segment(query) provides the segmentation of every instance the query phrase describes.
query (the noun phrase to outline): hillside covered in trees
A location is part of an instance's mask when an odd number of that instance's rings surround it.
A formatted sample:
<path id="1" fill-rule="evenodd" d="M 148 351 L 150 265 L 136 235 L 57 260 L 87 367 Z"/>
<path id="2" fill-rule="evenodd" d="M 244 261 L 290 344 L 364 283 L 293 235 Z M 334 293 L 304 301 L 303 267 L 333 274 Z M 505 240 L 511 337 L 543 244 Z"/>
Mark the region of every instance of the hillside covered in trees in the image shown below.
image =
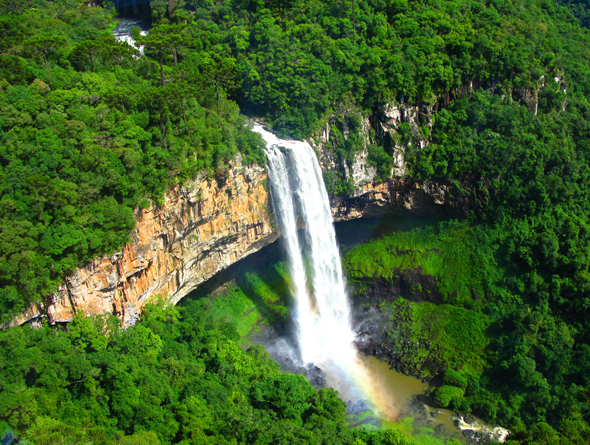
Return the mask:
<path id="1" fill-rule="evenodd" d="M 127 331 L 120 329 L 116 318 L 97 317 L 93 318 L 77 317 L 65 332 L 48 327 L 36 330 L 21 327 L 0 333 L 0 417 L 5 420 L 32 444 L 85 444 L 156 445 L 174 443 L 186 445 L 203 444 L 293 444 L 418 445 L 399 431 L 385 430 L 374 432 L 348 428 L 345 419 L 346 405 L 332 388 L 316 391 L 302 375 L 283 374 L 260 345 L 244 351 L 234 325 L 213 317 L 206 300 L 182 308 L 164 310 L 158 306 L 148 307 L 143 321 Z M 7 424 L 0 421 L 0 431 Z"/>
<path id="2" fill-rule="evenodd" d="M 306 138 L 335 115 L 351 132 L 332 141 L 337 154 L 346 161 L 363 146 L 362 120 L 389 102 L 419 106 L 419 129 L 402 123 L 394 135 L 371 137 L 370 161 L 379 167 L 382 179 L 389 175 L 393 146 L 404 146 L 410 175 L 415 180 L 452 180 L 462 196 L 477 202 L 477 208 L 448 236 L 469 236 L 483 266 L 442 285 L 450 317 L 469 310 L 478 327 L 474 333 L 485 338 L 480 361 L 470 368 L 451 352 L 440 359 L 453 373 L 447 381 L 466 391 L 450 405 L 504 423 L 522 443 L 588 443 L 590 439 L 590 193 L 590 40 L 587 5 L 584 1 L 518 0 L 337 0 L 271 0 L 151 1 L 153 30 L 139 41 L 147 49 L 144 57 L 112 37 L 117 13 L 110 2 L 87 3 L 74 0 L 2 0 L 0 12 L 0 323 L 53 292 L 66 274 L 93 257 L 122 248 L 134 226 L 134 211 L 161 201 L 166 188 L 202 173 L 223 178 L 228 159 L 240 152 L 246 162 L 265 163 L 260 140 L 245 127 L 245 115 L 263 119 L 279 133 Z M 44 417 L 51 411 L 42 370 L 53 358 L 29 363 L 25 381 L 3 369 L 2 397 L 11 397 L 23 388 Z M 16 428 L 42 428 L 40 415 L 25 404 L 2 401 L 0 416 Z M 171 402 L 178 428 L 174 436 L 146 423 L 142 428 L 166 443 L 184 440 L 180 399 Z M 135 434 L 122 416 L 105 411 L 101 435 Z M 71 339 L 66 346 L 49 346 L 38 357 L 61 352 L 83 362 L 90 348 Z M 109 368 L 91 365 L 63 382 L 64 391 L 96 380 L 92 370 Z M 393 252 L 379 246 L 381 262 L 361 272 L 388 275 L 385 265 L 398 268 Z M 66 338 L 47 329 L 34 333 L 4 333 L 6 337 L 30 336 L 41 344 Z M 423 241 L 396 239 L 413 249 L 444 248 L 427 233 Z M 411 310 L 419 325 L 433 312 L 424 308 Z M 73 407 L 84 396 L 81 387 L 72 393 Z M 6 355 L 14 340 L 1 340 Z M 336 192 L 349 191 L 342 177 Z M 253 389 L 247 389 L 250 404 L 257 400 Z M 299 427 L 308 420 L 298 417 L 294 421 Z M 401 305 L 392 316 L 409 310 Z M 363 269 L 351 260 L 351 271 Z"/>
<path id="3" fill-rule="evenodd" d="M 425 150 L 416 150 L 411 129 L 401 126 L 397 141 L 406 144 L 413 178 L 446 177 L 468 181 L 491 207 L 502 205 L 502 211 L 487 212 L 488 217 L 515 212 L 539 213 L 555 202 L 583 192 L 585 124 L 588 66 L 588 35 L 567 9 L 550 2 L 504 3 L 462 2 L 363 2 L 247 3 L 151 2 L 155 27 L 143 40 L 148 54 L 142 58 L 111 36 L 115 10 L 73 1 L 21 2 L 2 2 L 2 96 L 2 219 L 0 272 L 2 319 L 51 293 L 66 273 L 97 255 L 121 248 L 133 226 L 132 210 L 147 206 L 149 198 L 158 203 L 167 187 L 203 171 L 222 176 L 228 158 L 239 150 L 249 162 L 264 162 L 258 139 L 245 129 L 236 102 L 243 114 L 264 117 L 278 131 L 305 138 L 333 113 L 347 120 L 352 134 L 338 140 L 338 152 L 347 159 L 361 146 L 359 113 L 367 113 L 389 101 L 423 104 L 436 110 L 433 127 L 420 127 L 421 136 L 433 141 Z M 388 141 L 375 141 L 372 159 L 386 171 L 391 162 Z M 533 95 L 540 105 L 537 116 L 523 106 Z"/>

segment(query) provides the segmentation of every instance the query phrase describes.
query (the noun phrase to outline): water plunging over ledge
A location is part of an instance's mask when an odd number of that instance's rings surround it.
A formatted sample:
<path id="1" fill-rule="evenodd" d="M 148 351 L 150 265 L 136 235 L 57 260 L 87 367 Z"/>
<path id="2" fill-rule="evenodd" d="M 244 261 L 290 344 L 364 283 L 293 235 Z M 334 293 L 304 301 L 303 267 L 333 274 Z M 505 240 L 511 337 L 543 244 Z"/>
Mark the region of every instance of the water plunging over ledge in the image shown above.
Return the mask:
<path id="1" fill-rule="evenodd" d="M 311 147 L 305 142 L 280 139 L 257 124 L 252 129 L 261 134 L 266 143 L 269 175 L 274 212 L 283 237 L 292 281 L 291 292 L 294 299 L 293 316 L 298 352 L 303 365 L 312 364 L 320 368 L 325 374 L 328 385 L 338 390 L 344 399 L 354 401 L 367 400 L 383 416 L 392 417 L 393 413 L 384 401 L 380 403 L 380 392 L 374 389 L 363 358 L 359 355 L 354 344 L 356 336 L 352 326 L 351 315 L 331 213 L 329 201 L 318 160 Z M 303 229 L 298 233 L 298 226 Z"/>
<path id="2" fill-rule="evenodd" d="M 146 19 L 118 18 L 118 25 L 113 29 L 113 34 L 118 41 L 124 42 L 136 49 L 143 55 L 144 53 L 144 46 L 135 46 L 135 40 L 131 36 L 131 29 L 138 26 L 141 30 L 140 35 L 144 36 L 148 34 L 151 27 L 151 22 Z"/>
<path id="3" fill-rule="evenodd" d="M 262 135 L 265 142 L 271 194 L 275 216 L 283 238 L 291 280 L 290 289 L 294 302 L 292 313 L 300 367 L 309 367 L 310 363 L 325 372 L 327 386 L 333 387 L 350 406 L 360 407 L 359 411 L 370 409 L 381 419 L 393 420 L 400 416 L 407 416 L 407 403 L 411 395 L 425 391 L 427 385 L 421 385 L 418 380 L 390 371 L 388 365 L 372 357 L 367 358 L 359 354 L 355 346 L 356 334 L 352 324 L 351 313 L 328 196 L 317 157 L 307 142 L 280 139 L 256 123 L 252 129 Z M 502 443 L 508 432 L 500 428 L 490 429 L 486 426 L 470 425 L 448 410 L 434 410 L 416 399 L 415 403 L 424 418 L 424 426 L 430 426 L 436 416 L 442 430 L 456 426 L 460 429 L 475 431 L 487 431 Z M 401 384 L 404 388 L 397 395 L 391 390 Z M 393 376 L 404 381 L 392 384 Z"/>

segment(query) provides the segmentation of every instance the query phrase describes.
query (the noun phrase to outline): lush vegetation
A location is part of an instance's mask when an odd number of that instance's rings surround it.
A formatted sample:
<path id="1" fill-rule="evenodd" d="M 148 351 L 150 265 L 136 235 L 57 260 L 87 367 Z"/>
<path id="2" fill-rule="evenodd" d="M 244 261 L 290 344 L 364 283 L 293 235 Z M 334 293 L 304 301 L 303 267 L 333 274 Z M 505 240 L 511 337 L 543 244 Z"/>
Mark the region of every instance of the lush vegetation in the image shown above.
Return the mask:
<path id="1" fill-rule="evenodd" d="M 247 162 L 262 161 L 258 140 L 244 126 L 233 99 L 245 113 L 266 118 L 279 131 L 307 137 L 334 114 L 331 140 L 339 157 L 349 164 L 355 151 L 364 146 L 363 118 L 388 101 L 421 105 L 419 129 L 402 124 L 396 134 L 370 146 L 370 161 L 380 168 L 380 178 L 386 178 L 393 144 L 406 144 L 414 177 L 449 177 L 476 180 L 481 199 L 491 207 L 503 205 L 495 214 L 534 213 L 575 200 L 584 203 L 585 156 L 590 37 L 568 9 L 546 0 L 487 2 L 472 0 L 412 2 L 342 1 L 151 1 L 155 28 L 139 41 L 146 46 L 144 58 L 110 36 L 115 11 L 70 0 L 24 2 L 5 1 L 0 4 L 0 71 L 2 78 L 0 102 L 2 203 L 0 298 L 3 319 L 50 294 L 66 274 L 82 262 L 122 247 L 133 225 L 132 211 L 149 205 L 148 198 L 159 204 L 166 188 L 204 171 L 222 176 L 228 159 L 240 151 Z M 338 173 L 329 182 L 334 193 L 350 193 L 352 183 Z M 416 150 L 415 137 L 432 140 L 425 150 Z"/>
<path id="2" fill-rule="evenodd" d="M 407 354 L 408 368 L 421 369 L 426 362 L 443 364 L 442 387 L 433 395 L 439 402 L 501 422 L 515 431 L 514 439 L 534 443 L 589 443 L 590 389 L 590 195 L 590 36 L 586 1 L 516 0 L 391 0 L 220 0 L 152 1 L 154 29 L 139 41 L 147 48 L 143 57 L 111 36 L 116 11 L 77 0 L 0 1 L 0 322 L 52 293 L 68 272 L 98 255 L 121 248 L 134 226 L 133 212 L 161 202 L 166 188 L 200 174 L 223 177 L 230 158 L 240 152 L 245 162 L 263 162 L 259 139 L 246 129 L 239 111 L 266 119 L 278 131 L 305 138 L 329 122 L 332 127 L 331 145 L 344 163 L 367 143 L 362 133 L 365 118 L 389 102 L 413 106 L 418 116 L 414 126 L 404 121 L 392 133 L 370 136 L 369 159 L 386 179 L 394 147 L 404 147 L 412 178 L 453 181 L 459 197 L 478 204 L 469 224 L 395 237 L 350 260 L 350 273 L 392 281 L 395 270 L 421 270 L 437 280 L 436 297 L 443 304 L 398 302 L 388 308 L 399 327 L 395 343 L 405 334 L 423 345 L 441 343 L 440 349 L 422 348 Z M 280 428 L 309 443 L 315 432 L 311 414 L 278 412 L 250 387 L 219 400 L 225 408 L 200 408 L 207 401 L 197 388 L 185 393 L 152 383 L 151 373 L 175 386 L 152 356 L 179 359 L 182 341 L 202 343 L 181 320 L 165 334 L 159 316 L 147 314 L 145 323 L 123 334 L 112 322 L 76 320 L 69 332 L 13 330 L 2 334 L 5 365 L 2 416 L 20 431 L 38 436 L 69 435 L 75 440 L 128 440 L 137 442 L 194 440 L 191 434 L 225 438 L 218 416 L 248 412 L 250 420 L 290 418 L 295 426 L 266 427 L 269 438 Z M 258 350 L 243 354 L 226 328 L 200 321 L 209 342 L 232 341 L 229 371 L 197 347 L 188 361 L 197 373 L 216 362 L 224 390 L 267 378 L 248 369 L 247 360 L 262 360 L 261 371 L 300 387 L 311 408 L 323 396 L 338 406 L 333 395 L 318 396 L 300 380 L 279 376 Z M 279 324 L 286 314 L 273 296 L 280 283 L 252 276 L 239 286 L 261 295 L 259 310 Z M 352 184 L 342 173 L 327 178 L 334 193 L 350 193 Z M 244 382 L 234 382 L 235 358 L 244 362 Z M 237 441 L 254 441 L 253 433 L 236 427 Z M 134 363 L 133 354 L 144 354 L 149 372 Z M 352 437 L 334 420 L 339 435 Z M 199 411 L 203 418 L 186 420 Z M 180 408 L 186 400 L 196 407 Z"/>
<path id="3" fill-rule="evenodd" d="M 244 350 L 240 345 L 241 339 L 232 322 L 231 310 L 223 311 L 223 303 L 216 307 L 206 298 L 178 308 L 164 309 L 160 306 L 148 306 L 140 323 L 123 331 L 115 318 L 79 316 L 62 331 L 47 326 L 35 330 L 27 326 L 0 332 L 0 418 L 13 428 L 19 437 L 34 445 L 77 443 L 135 445 L 184 444 L 309 444 L 392 445 L 442 444 L 428 435 L 429 441 L 414 442 L 399 429 L 371 432 L 361 429 L 349 429 L 345 420 L 346 406 L 332 389 L 315 390 L 304 377 L 282 373 L 260 345 Z"/>
<path id="4" fill-rule="evenodd" d="M 483 243 L 482 239 L 487 239 L 483 228 L 473 228 L 461 223 L 445 222 L 439 226 L 431 225 L 421 230 L 407 231 L 391 234 L 372 242 L 358 246 L 345 256 L 344 261 L 349 280 L 362 286 L 366 277 L 384 279 L 392 285 L 401 271 L 419 269 L 422 275 L 433 276 L 437 286 L 427 289 L 418 282 L 406 284 L 413 294 L 424 291 L 434 293 L 439 301 L 452 304 L 465 303 L 470 305 L 477 304 L 472 295 L 485 295 L 489 290 L 489 286 L 502 275 L 493 256 L 493 248 Z"/>
<path id="5" fill-rule="evenodd" d="M 0 305 L 3 319 L 52 293 L 68 271 L 100 254 L 121 248 L 133 226 L 133 210 L 160 202 L 166 188 L 205 171 L 222 176 L 228 159 L 240 151 L 247 162 L 262 161 L 258 139 L 245 129 L 234 99 L 245 113 L 264 117 L 279 131 L 307 137 L 332 115 L 332 144 L 342 161 L 350 163 L 356 150 L 366 145 L 362 132 L 364 117 L 391 100 L 421 106 L 419 129 L 402 124 L 395 133 L 370 146 L 370 161 L 380 168 L 380 178 L 386 178 L 393 144 L 406 145 L 412 173 L 415 178 L 453 177 L 476 188 L 479 199 L 492 210 L 485 215 L 541 214 L 550 205 L 583 205 L 586 177 L 585 156 L 590 37 L 567 8 L 548 1 L 486 2 L 471 0 L 414 2 L 346 1 L 232 2 L 152 1 L 154 27 L 146 38 L 135 35 L 147 50 L 143 58 L 110 36 L 115 11 L 70 0 L 2 2 L 0 65 L 2 80 L 0 100 L 2 204 L 1 209 Z M 329 184 L 335 193 L 351 192 L 351 182 L 337 172 Z M 415 138 L 431 140 L 425 150 L 418 150 Z"/>
<path id="6" fill-rule="evenodd" d="M 259 162 L 263 160 L 259 139 L 244 127 L 245 120 L 238 112 L 237 106 L 216 93 L 203 68 L 207 61 L 197 52 L 175 58 L 177 65 L 167 67 L 162 78 L 157 60 L 140 56 L 126 44 L 117 42 L 111 33 L 114 22 L 113 11 L 81 5 L 78 1 L 40 2 L 1 2 L 0 7 L 0 144 L 0 321 L 5 322 L 15 312 L 50 295 L 68 272 L 99 255 L 122 247 L 134 226 L 134 210 L 150 206 L 149 197 L 156 204 L 162 203 L 163 194 L 171 186 L 202 173 L 223 176 L 228 160 L 240 151 L 245 162 Z M 159 52 L 155 34 L 146 44 Z"/>
<path id="7" fill-rule="evenodd" d="M 379 308 L 391 317 L 386 346 L 396 354 L 389 358 L 398 369 L 411 374 L 432 379 L 438 386 L 432 393 L 433 400 L 441 406 L 478 414 L 489 421 L 495 421 L 509 428 L 515 443 L 541 443 L 586 444 L 590 438 L 588 392 L 589 369 L 588 365 L 587 318 L 582 314 L 576 318 L 566 313 L 551 299 L 544 301 L 540 288 L 544 280 L 538 275 L 535 288 L 531 288 L 531 276 L 514 264 L 512 243 L 516 228 L 511 232 L 481 225 L 474 227 L 467 222 L 455 222 L 391 235 L 353 249 L 345 258 L 345 264 L 361 302 L 368 287 L 378 285 L 385 296 Z M 409 284 L 403 299 L 396 293 L 396 277 L 411 276 L 419 283 L 415 275 L 406 275 L 408 270 L 417 271 L 418 276 L 434 277 L 435 285 L 426 289 Z M 561 280 L 556 276 L 552 276 L 553 283 Z"/>
<path id="8" fill-rule="evenodd" d="M 262 324 L 268 325 L 281 332 L 288 321 L 290 301 L 290 294 L 288 285 L 290 278 L 285 269 L 285 264 L 280 262 L 270 265 L 262 261 L 258 264 L 253 264 L 245 270 L 229 278 L 228 282 L 213 292 L 205 286 L 193 291 L 187 300 L 188 305 L 193 298 L 211 300 L 211 316 L 217 319 L 229 321 L 234 325 L 238 333 L 249 346 L 248 342 L 254 331 L 259 331 Z M 186 303 L 182 301 L 178 304 L 182 305 Z"/>

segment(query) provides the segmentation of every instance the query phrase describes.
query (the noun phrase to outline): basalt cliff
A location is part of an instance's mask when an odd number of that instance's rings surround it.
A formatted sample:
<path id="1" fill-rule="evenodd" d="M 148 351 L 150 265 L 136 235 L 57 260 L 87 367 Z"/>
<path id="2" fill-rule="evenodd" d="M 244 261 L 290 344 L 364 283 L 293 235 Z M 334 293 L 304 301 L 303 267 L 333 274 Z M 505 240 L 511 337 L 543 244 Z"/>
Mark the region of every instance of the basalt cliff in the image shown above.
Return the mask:
<path id="1" fill-rule="evenodd" d="M 147 300 L 161 298 L 174 305 L 197 286 L 228 266 L 276 240 L 280 235 L 275 228 L 268 191 L 266 170 L 258 166 L 244 166 L 238 156 L 228 168 L 224 177 L 211 178 L 204 176 L 167 191 L 164 205 L 136 212 L 137 224 L 129 243 L 120 251 L 112 255 L 100 257 L 80 268 L 66 279 L 58 291 L 13 320 L 11 326 L 46 317 L 51 324 L 69 322 L 77 313 L 92 314 L 112 313 L 122 319 L 124 325 L 132 325 L 137 319 Z M 427 213 L 463 210 L 472 206 L 451 184 L 439 182 L 417 183 L 404 176 L 403 151 L 398 149 L 395 168 L 390 179 L 383 182 L 375 182 L 376 170 L 367 163 L 367 150 L 358 151 L 351 166 L 333 157 L 330 148 L 330 129 L 316 136 L 315 145 L 323 170 L 342 170 L 354 182 L 354 192 L 349 197 L 331 196 L 332 212 L 336 221 L 383 215 L 389 212 L 404 212 Z M 405 115 L 398 109 L 390 107 L 381 114 L 381 120 L 366 118 L 367 138 L 380 133 L 395 131 L 395 125 L 403 121 Z M 412 115 L 406 112 L 406 119 L 412 119 Z"/>
<path id="2" fill-rule="evenodd" d="M 136 212 L 137 223 L 130 242 L 118 253 L 98 258 L 78 270 L 67 278 L 61 287 L 41 305 L 34 306 L 12 323 L 17 324 L 46 315 L 50 323 L 70 322 L 76 313 L 93 314 L 113 313 L 122 319 L 125 325 L 133 324 L 148 299 L 159 296 L 174 304 L 198 285 L 229 265 L 277 239 L 268 206 L 269 198 L 266 182 L 267 177 L 264 168 L 243 166 L 237 158 L 222 178 L 199 178 L 167 191 L 164 205 Z"/>

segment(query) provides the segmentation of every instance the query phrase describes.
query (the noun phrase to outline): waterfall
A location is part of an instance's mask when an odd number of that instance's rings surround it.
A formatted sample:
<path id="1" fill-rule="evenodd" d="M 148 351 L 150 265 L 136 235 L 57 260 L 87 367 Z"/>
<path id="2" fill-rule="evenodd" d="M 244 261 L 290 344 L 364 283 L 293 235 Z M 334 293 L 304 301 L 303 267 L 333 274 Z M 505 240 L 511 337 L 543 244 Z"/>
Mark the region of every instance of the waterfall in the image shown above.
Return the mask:
<path id="1" fill-rule="evenodd" d="M 139 35 L 146 36 L 149 32 L 150 25 L 148 20 L 138 19 L 118 18 L 118 24 L 113 31 L 113 34 L 118 41 L 123 42 L 138 50 L 141 55 L 145 55 L 145 50 L 143 45 L 137 46 L 135 41 L 130 34 L 132 28 L 136 26 L 142 29 Z"/>
<path id="2" fill-rule="evenodd" d="M 323 181 L 322 172 L 315 154 L 307 142 L 280 139 L 256 124 L 253 130 L 261 134 L 266 143 L 270 186 L 274 211 L 281 232 L 284 238 L 292 282 L 292 294 L 294 298 L 293 318 L 295 323 L 296 337 L 302 361 L 315 364 L 326 373 L 328 383 L 346 397 L 360 399 L 366 396 L 363 390 L 362 364 L 354 345 L 355 335 L 351 322 L 350 310 L 327 192 Z"/>
<path id="3" fill-rule="evenodd" d="M 354 344 L 356 336 L 352 325 L 351 314 L 329 202 L 320 167 L 316 155 L 307 142 L 280 139 L 259 125 L 254 125 L 253 130 L 261 135 L 266 143 L 266 152 L 272 201 L 276 219 L 284 239 L 292 283 L 291 290 L 294 300 L 293 316 L 297 345 L 303 365 L 312 363 L 325 372 L 327 384 L 340 392 L 341 397 L 350 402 L 351 411 L 356 413 L 371 409 L 382 419 L 395 420 L 400 413 L 400 403 L 379 373 L 375 373 L 358 353 Z M 462 417 L 457 417 L 460 429 L 470 429 L 479 431 L 500 442 L 505 442 L 508 431 L 499 427 L 493 428 L 465 423 Z"/>

